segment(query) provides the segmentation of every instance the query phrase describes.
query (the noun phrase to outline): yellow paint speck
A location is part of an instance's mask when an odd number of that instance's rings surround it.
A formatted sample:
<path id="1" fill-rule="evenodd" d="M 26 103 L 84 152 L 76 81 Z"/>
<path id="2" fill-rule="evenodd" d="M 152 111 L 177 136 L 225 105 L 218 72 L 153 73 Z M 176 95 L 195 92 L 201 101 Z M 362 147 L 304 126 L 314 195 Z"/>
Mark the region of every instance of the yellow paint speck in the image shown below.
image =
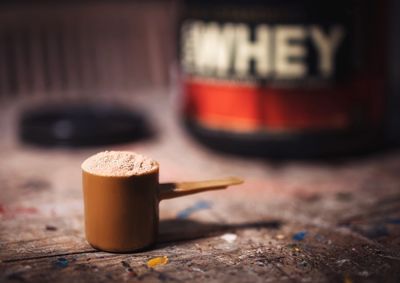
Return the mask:
<path id="1" fill-rule="evenodd" d="M 147 265 L 149 268 L 153 268 L 159 265 L 166 265 L 169 261 L 169 260 L 167 256 L 164 256 L 160 257 L 156 257 L 151 259 L 147 261 Z"/>

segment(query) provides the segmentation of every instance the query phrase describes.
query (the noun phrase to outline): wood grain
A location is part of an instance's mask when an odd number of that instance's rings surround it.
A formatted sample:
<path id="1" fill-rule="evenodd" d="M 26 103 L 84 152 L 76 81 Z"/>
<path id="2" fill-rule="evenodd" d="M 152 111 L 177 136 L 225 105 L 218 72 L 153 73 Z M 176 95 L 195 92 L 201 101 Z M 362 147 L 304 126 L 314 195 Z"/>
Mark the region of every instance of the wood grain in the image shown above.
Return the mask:
<path id="1" fill-rule="evenodd" d="M 163 90 L 150 90 L 128 102 L 146 111 L 153 124 L 159 129 L 157 137 L 147 141 L 110 147 L 73 150 L 69 149 L 40 149 L 19 144 L 13 135 L 19 107 L 14 105 L 1 105 L 0 132 L 6 135 L 1 141 L 0 182 L 0 282 L 123 282 L 127 281 L 176 282 L 326 282 L 350 280 L 354 282 L 399 282 L 400 258 L 400 174 L 400 153 L 396 151 L 331 162 L 315 161 L 291 161 L 279 163 L 260 159 L 245 159 L 217 154 L 200 146 L 185 133 L 174 118 L 173 107 L 165 107 L 168 102 Z M 103 149 L 132 150 L 151 156 L 160 162 L 161 182 L 181 182 L 241 175 L 245 180 L 244 184 L 224 190 L 162 201 L 160 206 L 161 218 L 158 244 L 147 251 L 131 254 L 113 254 L 96 251 L 86 243 L 83 232 L 83 223 L 80 163 L 88 156 Z M 150 258 L 168 255 L 169 264 L 149 269 L 146 264 Z M 227 233 L 235 234 L 237 238 L 230 242 L 221 237 Z M 302 240 L 294 240 L 299 232 L 306 232 Z"/>

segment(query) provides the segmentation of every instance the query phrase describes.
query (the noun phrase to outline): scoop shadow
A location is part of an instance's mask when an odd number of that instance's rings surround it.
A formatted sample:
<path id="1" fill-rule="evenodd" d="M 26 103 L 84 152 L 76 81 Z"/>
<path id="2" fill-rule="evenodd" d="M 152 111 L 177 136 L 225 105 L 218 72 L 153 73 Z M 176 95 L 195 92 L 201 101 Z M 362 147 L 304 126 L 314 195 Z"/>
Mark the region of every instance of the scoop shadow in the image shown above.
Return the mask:
<path id="1" fill-rule="evenodd" d="M 159 247 L 165 246 L 172 242 L 183 242 L 220 235 L 229 232 L 234 232 L 245 229 L 278 229 L 284 224 L 280 221 L 275 220 L 263 221 L 248 222 L 233 224 L 224 224 L 203 222 L 187 219 L 169 219 L 165 220 L 161 220 L 159 226 L 159 233 L 158 240 L 156 245 Z"/>

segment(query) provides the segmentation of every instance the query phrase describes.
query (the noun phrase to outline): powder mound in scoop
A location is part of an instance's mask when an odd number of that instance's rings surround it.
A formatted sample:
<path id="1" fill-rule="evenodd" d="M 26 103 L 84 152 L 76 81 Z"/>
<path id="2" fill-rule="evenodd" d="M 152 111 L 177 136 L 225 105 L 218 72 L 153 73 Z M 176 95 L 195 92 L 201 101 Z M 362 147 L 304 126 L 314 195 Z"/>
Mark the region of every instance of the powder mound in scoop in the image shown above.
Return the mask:
<path id="1" fill-rule="evenodd" d="M 107 176 L 124 176 L 141 175 L 151 171 L 158 167 L 157 162 L 147 157 L 133 152 L 121 151 L 105 151 L 96 154 L 90 157 L 83 162 L 81 167 L 85 171 L 96 175 Z"/>

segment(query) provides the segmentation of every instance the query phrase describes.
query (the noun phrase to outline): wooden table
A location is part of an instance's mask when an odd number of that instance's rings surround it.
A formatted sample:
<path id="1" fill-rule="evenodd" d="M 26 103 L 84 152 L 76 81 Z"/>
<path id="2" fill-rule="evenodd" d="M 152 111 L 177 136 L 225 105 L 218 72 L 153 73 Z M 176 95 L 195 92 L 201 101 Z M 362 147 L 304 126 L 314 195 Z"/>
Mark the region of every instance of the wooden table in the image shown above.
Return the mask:
<path id="1" fill-rule="evenodd" d="M 157 132 L 155 137 L 147 141 L 110 147 L 83 149 L 40 149 L 20 144 L 14 136 L 15 123 L 19 107 L 12 105 L 1 106 L 0 202 L 0 282 L 133 282 L 140 281 L 163 282 L 287 282 L 291 281 L 312 282 L 400 282 L 400 152 L 377 153 L 369 156 L 336 161 L 298 161 L 276 162 L 260 159 L 245 159 L 217 154 L 203 147 L 190 138 L 177 122 L 176 111 L 166 97 L 143 91 L 143 96 L 132 98 L 132 104 L 146 110 Z M 241 176 L 246 180 L 245 184 L 222 191 L 211 192 L 162 202 L 159 242 L 152 249 L 138 253 L 115 254 L 96 251 L 86 242 L 83 231 L 83 220 L 80 164 L 88 156 L 98 151 L 111 148 L 137 151 L 157 159 L 161 165 L 161 181 L 187 181 L 234 175 Z M 147 260 L 160 256 L 168 256 L 168 264 L 148 268 Z"/>

